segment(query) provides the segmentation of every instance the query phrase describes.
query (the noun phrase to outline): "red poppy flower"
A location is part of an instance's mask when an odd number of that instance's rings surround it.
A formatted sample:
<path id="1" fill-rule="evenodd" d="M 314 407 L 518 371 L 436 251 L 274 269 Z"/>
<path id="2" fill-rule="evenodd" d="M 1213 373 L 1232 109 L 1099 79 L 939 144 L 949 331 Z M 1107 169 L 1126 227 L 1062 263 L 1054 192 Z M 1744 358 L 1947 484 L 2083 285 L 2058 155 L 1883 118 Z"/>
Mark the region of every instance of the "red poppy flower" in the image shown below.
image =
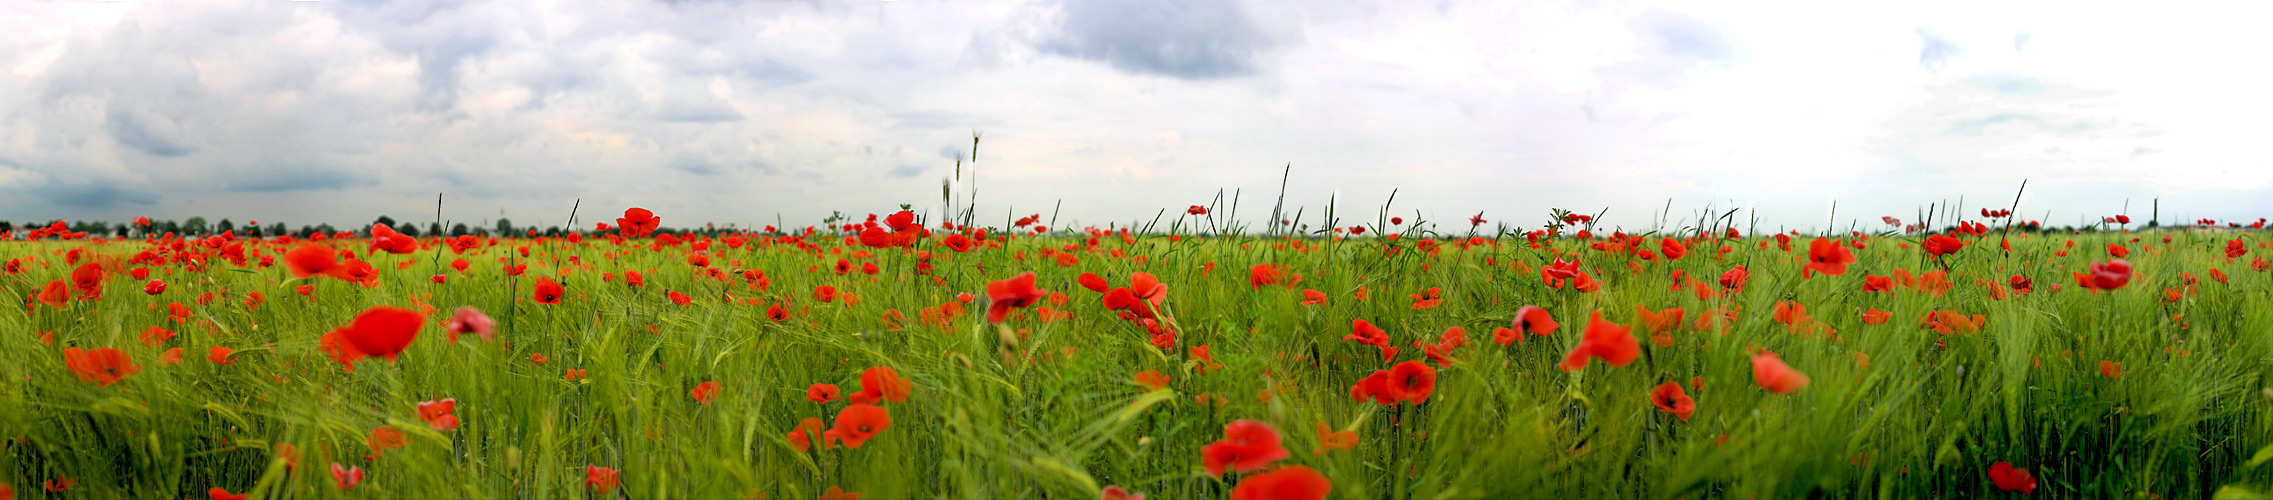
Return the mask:
<path id="1" fill-rule="evenodd" d="M 1046 291 L 1035 289 L 1035 274 L 1029 271 L 1005 280 L 990 282 L 987 286 L 987 292 L 990 299 L 987 315 L 989 323 L 1001 323 L 1010 311 L 1032 305 L 1047 295 Z"/>
<path id="2" fill-rule="evenodd" d="M 820 384 L 816 383 L 809 386 L 807 393 L 807 398 L 809 402 L 824 404 L 836 400 L 840 394 L 840 389 L 836 386 L 832 384 Z"/>
<path id="3" fill-rule="evenodd" d="M 2106 360 L 2102 360 L 2099 364 L 2100 371 L 2103 376 L 2110 379 L 2119 379 L 2124 373 L 2124 369 L 2120 364 L 2113 361 Z"/>
<path id="4" fill-rule="evenodd" d="M 1135 380 L 1139 383 L 1157 390 L 1164 388 L 1170 383 L 1170 378 L 1155 370 L 1148 370 L 1135 374 Z"/>
<path id="5" fill-rule="evenodd" d="M 2090 268 L 2090 274 L 2078 277 L 2079 284 L 2096 290 L 2114 290 L 2123 287 L 2131 277 L 2133 268 L 2131 264 L 2121 259 L 2111 259 L 2102 263 L 2094 263 Z"/>
<path id="6" fill-rule="evenodd" d="M 834 301 L 837 295 L 837 290 L 833 286 L 827 285 L 817 285 L 814 290 L 814 297 L 816 301 L 824 303 L 829 303 Z"/>
<path id="7" fill-rule="evenodd" d="M 247 495 L 243 494 L 233 494 L 221 487 L 216 486 L 209 489 L 208 494 L 210 500 L 243 500 L 247 499 Z"/>
<path id="8" fill-rule="evenodd" d="M 1631 328 L 1602 320 L 1600 311 L 1596 311 L 1591 315 L 1587 329 L 1580 344 L 1569 353 L 1559 367 L 1565 371 L 1575 371 L 1586 367 L 1591 358 L 1600 358 L 1613 367 L 1623 366 L 1632 362 L 1640 353 L 1638 341 L 1629 333 Z"/>
<path id="9" fill-rule="evenodd" d="M 364 480 L 364 473 L 360 466 L 346 468 L 334 461 L 331 467 L 331 473 L 335 481 L 335 488 L 339 490 L 345 490 L 353 488 Z"/>
<path id="10" fill-rule="evenodd" d="M 1084 272 L 1077 278 L 1077 282 L 1083 287 L 1099 293 L 1104 293 L 1108 290 L 1109 285 L 1105 279 L 1093 273 L 1088 273 Z"/>
<path id="11" fill-rule="evenodd" d="M 1425 363 L 1417 361 L 1404 361 L 1392 367 L 1385 388 L 1392 398 L 1401 401 L 1409 401 L 1415 404 L 1421 404 L 1433 393 L 1437 376 L 1436 370 Z"/>
<path id="12" fill-rule="evenodd" d="M 1872 326 L 1881 325 L 1888 321 L 1893 315 L 1889 312 L 1873 308 L 1863 312 L 1861 316 L 1865 323 Z"/>
<path id="13" fill-rule="evenodd" d="M 891 421 L 888 410 L 875 405 L 855 403 L 844 408 L 837 416 L 832 429 L 824 433 L 825 440 L 840 441 L 848 448 L 857 448 L 891 426 Z"/>
<path id="14" fill-rule="evenodd" d="M 338 268 L 337 253 L 330 248 L 320 245 L 310 244 L 298 247 L 286 253 L 285 259 L 288 268 L 296 278 L 304 278 L 332 273 Z"/>
<path id="15" fill-rule="evenodd" d="M 809 417 L 802 420 L 796 428 L 789 432 L 786 436 L 793 449 L 801 453 L 805 452 L 810 449 L 812 438 L 817 437 L 823 432 L 820 418 Z M 823 442 L 825 449 L 833 447 L 833 441 Z"/>
<path id="16" fill-rule="evenodd" d="M 64 349 L 64 354 L 67 367 L 83 382 L 95 382 L 102 386 L 109 386 L 140 371 L 140 367 L 133 364 L 131 358 L 124 352 L 114 348 L 105 347 L 86 350 L 74 347 Z"/>
<path id="17" fill-rule="evenodd" d="M 1261 470 L 1273 462 L 1289 457 L 1290 453 L 1282 447 L 1280 434 L 1268 424 L 1258 421 L 1241 419 L 1227 424 L 1225 428 L 1225 438 L 1202 447 L 1203 462 L 1210 475 L 1220 477 L 1227 468 L 1243 472 Z"/>
<path id="18" fill-rule="evenodd" d="M 1110 485 L 1103 488 L 1100 494 L 1102 500 L 1145 500 L 1145 496 L 1141 494 L 1135 494 L 1117 485 Z"/>
<path id="19" fill-rule="evenodd" d="M 481 337 L 484 342 L 494 341 L 495 321 L 477 309 L 470 306 L 462 306 L 454 312 L 452 318 L 443 325 L 448 334 L 450 342 L 455 343 L 459 334 L 466 333 L 472 333 Z"/>
<path id="20" fill-rule="evenodd" d="M 623 217 L 616 219 L 619 227 L 619 233 L 625 238 L 640 238 L 651 234 L 658 229 L 661 219 L 648 210 L 634 207 L 626 210 Z"/>
<path id="21" fill-rule="evenodd" d="M 619 471 L 616 469 L 587 464 L 587 478 L 585 482 L 588 489 L 600 496 L 609 496 L 620 483 Z"/>
<path id="22" fill-rule="evenodd" d="M 1205 215 L 1209 212 L 1204 206 L 1198 205 L 1191 205 L 1187 210 L 1187 214 L 1192 215 Z"/>
<path id="23" fill-rule="evenodd" d="M 424 325 L 425 315 L 409 309 L 387 306 L 375 306 L 358 315 L 350 325 L 330 333 L 326 337 L 335 336 L 362 356 L 383 357 L 392 362 L 414 340 Z"/>
<path id="24" fill-rule="evenodd" d="M 906 401 L 912 391 L 912 384 L 907 380 L 900 377 L 895 370 L 889 367 L 872 367 L 863 372 L 861 377 L 862 391 L 849 396 L 848 400 L 855 404 L 872 404 L 880 402 L 900 403 Z"/>
<path id="25" fill-rule="evenodd" d="M 690 394 L 699 404 L 708 405 L 713 399 L 719 391 L 719 384 L 715 381 L 705 381 L 690 390 Z"/>
<path id="26" fill-rule="evenodd" d="M 1857 261 L 1848 248 L 1835 240 L 1818 237 L 1810 243 L 1809 262 L 1803 269 L 1803 277 L 1811 277 L 1811 273 L 1819 273 L 1829 275 L 1843 275 L 1848 265 Z"/>
<path id="27" fill-rule="evenodd" d="M 234 364 L 230 357 L 235 351 L 230 348 L 221 346 L 214 346 L 209 349 L 208 361 L 221 365 Z"/>
<path id="28" fill-rule="evenodd" d="M 58 279 L 48 283 L 38 295 L 38 301 L 57 309 L 65 308 L 70 303 L 70 297 L 67 286 L 63 280 Z"/>
<path id="29" fill-rule="evenodd" d="M 459 425 L 459 420 L 454 414 L 456 403 L 453 397 L 444 399 L 419 402 L 416 407 L 420 418 L 435 430 L 447 431 L 456 429 Z"/>
<path id="30" fill-rule="evenodd" d="M 1756 382 L 1764 389 L 1777 394 L 1789 394 L 1808 385 L 1809 380 L 1807 376 L 1790 367 L 1772 352 L 1763 351 L 1750 357 Z"/>
<path id="31" fill-rule="evenodd" d="M 683 306 L 691 305 L 691 297 L 676 291 L 668 291 L 667 296 L 669 301 L 676 305 Z"/>
<path id="32" fill-rule="evenodd" d="M 534 289 L 534 300 L 541 304 L 559 304 L 565 292 L 561 284 L 548 277 L 539 277 Z"/>
<path id="33" fill-rule="evenodd" d="M 1945 255 L 1953 254 L 1965 245 L 1965 241 L 1942 234 L 1935 234 L 1926 238 L 1921 244 L 1926 253 L 1937 257 Z"/>
<path id="34" fill-rule="evenodd" d="M 1670 238 L 1662 238 L 1660 242 L 1660 254 L 1669 260 L 1678 260 L 1685 256 L 1687 251 L 1687 247 L 1677 240 Z"/>
<path id="35" fill-rule="evenodd" d="M 1666 382 L 1651 390 L 1651 401 L 1662 411 L 1673 415 L 1683 421 L 1688 421 L 1695 409 L 1694 402 L 1685 392 L 1678 382 Z"/>
<path id="36" fill-rule="evenodd" d="M 2037 486 L 2036 481 L 2027 469 L 2015 468 L 2007 462 L 2000 461 L 1993 464 L 1987 474 L 1995 487 L 2001 491 L 2014 492 L 2019 492 L 2030 495 Z"/>
<path id="37" fill-rule="evenodd" d="M 1380 347 L 1388 345 L 1390 341 L 1386 332 L 1363 319 L 1355 319 L 1353 323 L 1353 332 L 1342 340 L 1356 340 L 1360 343 Z"/>
<path id="38" fill-rule="evenodd" d="M 98 263 L 89 262 L 78 267 L 70 274 L 74 289 L 90 297 L 99 296 L 101 290 L 107 274 Z"/>
<path id="39" fill-rule="evenodd" d="M 1354 448 L 1358 441 L 1358 437 L 1355 431 L 1333 431 L 1325 422 L 1320 422 L 1315 425 L 1320 442 L 1321 450 L 1313 455 L 1322 455 L 1324 451 L 1341 450 L 1346 450 Z"/>
<path id="40" fill-rule="evenodd" d="M 1235 486 L 1231 494 L 1231 500 L 1322 500 L 1331 492 L 1331 482 L 1321 474 L 1307 467 L 1297 465 L 1284 467 L 1249 477 Z"/>
<path id="41" fill-rule="evenodd" d="M 146 284 L 143 290 L 148 295 L 160 295 L 166 290 L 167 284 L 161 280 L 149 280 Z"/>

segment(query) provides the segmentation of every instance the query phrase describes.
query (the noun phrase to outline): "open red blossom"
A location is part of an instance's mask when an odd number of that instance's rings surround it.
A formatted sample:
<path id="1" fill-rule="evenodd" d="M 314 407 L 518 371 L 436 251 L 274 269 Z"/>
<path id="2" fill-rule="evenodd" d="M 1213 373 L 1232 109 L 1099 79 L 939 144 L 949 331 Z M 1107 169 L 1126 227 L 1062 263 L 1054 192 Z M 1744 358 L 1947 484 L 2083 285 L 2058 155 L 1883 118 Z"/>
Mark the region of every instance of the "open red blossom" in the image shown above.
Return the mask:
<path id="1" fill-rule="evenodd" d="M 2105 262 L 2092 264 L 2088 275 L 2079 276 L 2078 281 L 2083 285 L 2093 289 L 2111 291 L 2122 287 L 2127 284 L 2131 277 L 2133 268 L 2130 263 L 2122 259 L 2111 259 Z"/>
<path id="2" fill-rule="evenodd" d="M 449 342 L 456 343 L 458 334 L 467 333 L 472 333 L 481 337 L 484 342 L 494 341 L 495 321 L 477 309 L 470 306 L 462 306 L 454 312 L 453 317 L 443 325 L 448 334 Z"/>
<path id="3" fill-rule="evenodd" d="M 885 408 L 869 404 L 856 403 L 846 407 L 837 415 L 833 428 L 824 433 L 824 438 L 832 442 L 841 441 L 848 448 L 858 448 L 871 439 L 891 426 L 890 414 Z"/>
<path id="4" fill-rule="evenodd" d="M 1231 496 L 1232 500 L 1322 500 L 1331 492 L 1331 483 L 1325 476 L 1307 467 L 1296 465 L 1283 467 L 1249 477 L 1234 487 Z"/>
<path id="5" fill-rule="evenodd" d="M 900 377 L 896 370 L 889 367 L 872 367 L 862 373 L 861 380 L 863 390 L 848 397 L 848 401 L 854 404 L 872 404 L 880 402 L 900 403 L 906 401 L 912 391 L 912 383 Z"/>
<path id="6" fill-rule="evenodd" d="M 2019 492 L 2023 494 L 2032 494 L 2033 490 L 2037 487 L 2037 483 L 2028 470 L 2014 467 L 2008 462 L 2000 461 L 1992 465 L 1988 472 L 1989 477 L 1995 487 L 2001 491 L 2014 492 Z"/>
<path id="7" fill-rule="evenodd" d="M 364 479 L 364 471 L 358 466 L 351 468 L 344 467 L 335 461 L 331 466 L 331 473 L 335 481 L 335 488 L 339 490 L 347 490 L 359 485 Z"/>
<path id="8" fill-rule="evenodd" d="M 991 282 L 986 286 L 990 303 L 988 307 L 987 318 L 990 323 L 1002 323 L 1010 311 L 1032 305 L 1048 295 L 1046 291 L 1035 288 L 1035 274 L 1029 271 L 1005 280 Z"/>
<path id="9" fill-rule="evenodd" d="M 715 381 L 705 381 L 690 390 L 690 394 L 699 404 L 708 405 L 713 400 L 719 391 L 719 384 Z"/>
<path id="10" fill-rule="evenodd" d="M 1813 272 L 1829 275 L 1844 275 L 1848 265 L 1856 261 L 1849 248 L 1838 241 L 1819 237 L 1810 243 L 1809 261 L 1803 270 L 1803 277 L 1811 277 Z"/>
<path id="11" fill-rule="evenodd" d="M 383 357 L 392 362 L 415 339 L 425 323 L 425 315 L 413 310 L 388 306 L 375 306 L 358 315 L 351 324 L 328 335 L 337 335 L 339 339 L 363 356 Z"/>
<path id="12" fill-rule="evenodd" d="M 1241 419 L 1225 425 L 1225 438 L 1203 447 L 1202 452 L 1204 464 L 1210 475 L 1220 477 L 1226 469 L 1249 472 L 1263 469 L 1273 462 L 1289 457 L 1290 453 L 1282 447 L 1280 434 L 1268 424 L 1260 421 Z"/>
<path id="13" fill-rule="evenodd" d="M 817 383 L 809 386 L 807 393 L 807 398 L 809 402 L 824 404 L 836 400 L 839 396 L 841 392 L 838 386 L 831 384 L 821 384 Z"/>
<path id="14" fill-rule="evenodd" d="M 1409 401 L 1415 404 L 1421 404 L 1433 393 L 1437 377 L 1436 370 L 1425 363 L 1418 361 L 1404 361 L 1392 367 L 1385 386 L 1391 397 L 1401 401 Z"/>
<path id="15" fill-rule="evenodd" d="M 1962 240 L 1942 234 L 1935 234 L 1926 238 L 1921 244 L 1926 253 L 1937 257 L 1945 255 L 1953 254 L 1962 248 L 1966 243 Z"/>
<path id="16" fill-rule="evenodd" d="M 88 350 L 73 347 L 64 349 L 66 365 L 80 381 L 97 383 L 102 386 L 108 386 L 140 371 L 140 367 L 135 365 L 125 352 L 113 348 L 105 347 Z"/>
<path id="17" fill-rule="evenodd" d="M 1764 389 L 1775 394 L 1789 394 L 1808 385 L 1809 379 L 1806 375 L 1792 368 L 1784 362 L 1773 352 L 1762 351 L 1750 357 L 1756 382 Z"/>
<path id="18" fill-rule="evenodd" d="M 285 259 L 288 268 L 297 279 L 320 275 L 330 274 L 340 267 L 336 252 L 328 247 L 315 244 L 311 244 L 298 247 L 286 253 Z"/>
<path id="19" fill-rule="evenodd" d="M 422 421 L 426 422 L 429 426 L 436 430 L 447 431 L 456 429 L 459 425 L 459 419 L 454 414 L 456 403 L 455 398 L 445 398 L 445 399 L 425 401 L 417 404 L 416 408 Z"/>
<path id="20" fill-rule="evenodd" d="M 1364 319 L 1355 319 L 1353 323 L 1353 333 L 1345 336 L 1343 340 L 1355 340 L 1362 344 L 1380 347 L 1388 346 L 1390 341 L 1385 330 L 1379 328 Z"/>
<path id="21" fill-rule="evenodd" d="M 634 207 L 626 210 L 621 218 L 616 219 L 622 236 L 628 238 L 640 238 L 651 234 L 658 229 L 661 219 L 647 209 Z"/>
<path id="22" fill-rule="evenodd" d="M 548 277 L 539 277 L 534 289 L 533 297 L 536 302 L 542 304 L 559 304 L 565 292 L 561 284 Z"/>
<path id="23" fill-rule="evenodd" d="M 1651 401 L 1659 410 L 1673 415 L 1683 421 L 1687 421 L 1695 410 L 1694 401 L 1686 394 L 1679 382 L 1666 382 L 1654 388 L 1651 392 Z"/>
<path id="24" fill-rule="evenodd" d="M 616 469 L 587 464 L 587 478 L 585 482 L 588 489 L 601 496 L 609 496 L 620 483 L 619 471 Z"/>
<path id="25" fill-rule="evenodd" d="M 1630 328 L 1603 320 L 1600 312 L 1596 311 L 1591 316 L 1582 340 L 1558 366 L 1565 371 L 1574 371 L 1585 368 L 1591 359 L 1597 358 L 1614 367 L 1625 366 L 1638 357 L 1640 353 L 1638 341 L 1630 333 Z"/>

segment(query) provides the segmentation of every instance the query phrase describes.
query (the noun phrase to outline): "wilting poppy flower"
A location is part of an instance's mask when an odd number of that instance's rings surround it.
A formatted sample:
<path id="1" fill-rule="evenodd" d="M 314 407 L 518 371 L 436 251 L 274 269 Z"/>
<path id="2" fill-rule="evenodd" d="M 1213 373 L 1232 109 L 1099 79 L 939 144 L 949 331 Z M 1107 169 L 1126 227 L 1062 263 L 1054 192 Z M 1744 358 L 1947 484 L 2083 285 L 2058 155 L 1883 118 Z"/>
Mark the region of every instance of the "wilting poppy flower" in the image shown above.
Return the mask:
<path id="1" fill-rule="evenodd" d="M 420 418 L 435 430 L 447 431 L 456 429 L 459 425 L 459 420 L 454 414 L 456 403 L 455 398 L 445 398 L 445 399 L 425 401 L 417 404 L 416 408 Z"/>
<path id="2" fill-rule="evenodd" d="M 549 277 L 539 277 L 534 289 L 534 300 L 541 304 L 559 304 L 565 291 L 561 285 Z"/>
<path id="3" fill-rule="evenodd" d="M 1687 421 L 1695 410 L 1694 402 L 1685 392 L 1678 382 L 1666 382 L 1652 389 L 1650 396 L 1652 401 L 1659 410 L 1673 415 L 1683 421 Z"/>
<path id="4" fill-rule="evenodd" d="M 837 416 L 833 428 L 823 434 L 826 439 L 832 442 L 841 440 L 847 448 L 857 448 L 891 426 L 891 421 L 888 410 L 875 405 L 855 403 L 844 408 Z"/>
<path id="5" fill-rule="evenodd" d="M 359 485 L 364 479 L 364 471 L 358 466 L 348 469 L 335 461 L 331 466 L 331 473 L 335 481 L 335 488 L 339 490 L 347 490 Z"/>
<path id="6" fill-rule="evenodd" d="M 848 401 L 854 404 L 872 404 L 880 402 L 900 403 L 906 401 L 912 390 L 912 384 L 899 376 L 895 370 L 889 367 L 873 367 L 863 372 L 861 379 L 863 390 L 848 397 Z"/>
<path id="7" fill-rule="evenodd" d="M 1331 483 L 1325 476 L 1307 467 L 1296 465 L 1283 467 L 1248 477 L 1235 486 L 1231 494 L 1232 500 L 1322 500 L 1331 492 Z"/>
<path id="8" fill-rule="evenodd" d="M 64 349 L 66 365 L 82 382 L 95 382 L 102 386 L 108 386 L 139 372 L 140 367 L 135 365 L 125 352 L 113 348 L 105 347 L 89 350 L 73 347 Z"/>
<path id="9" fill-rule="evenodd" d="M 1848 265 L 1857 261 L 1848 248 L 1835 240 L 1818 237 L 1810 243 L 1809 256 L 1809 261 L 1803 270 L 1803 275 L 1811 273 L 1820 273 L 1828 275 L 1843 275 Z"/>
<path id="10" fill-rule="evenodd" d="M 987 286 L 987 292 L 990 300 L 987 316 L 989 323 L 1001 323 L 1010 311 L 1032 305 L 1047 295 L 1046 291 L 1034 288 L 1035 274 L 1030 271 L 1005 280 L 990 282 Z"/>
<path id="11" fill-rule="evenodd" d="M 1422 404 L 1433 392 L 1437 376 L 1436 370 L 1425 363 L 1418 361 L 1404 361 L 1392 367 L 1387 380 L 1386 389 L 1392 397 L 1400 401 L 1409 401 L 1415 404 Z"/>
<path id="12" fill-rule="evenodd" d="M 619 471 L 616 469 L 587 464 L 587 478 L 585 482 L 588 489 L 601 496 L 608 496 L 620 485 Z"/>
<path id="13" fill-rule="evenodd" d="M 1989 477 L 1995 487 L 2001 491 L 2018 492 L 2030 495 L 2037 486 L 2036 481 L 2027 469 L 2015 468 L 2007 462 L 2000 461 L 1992 465 L 1988 472 Z"/>
<path id="14" fill-rule="evenodd" d="M 660 219 L 649 210 L 635 207 L 627 209 L 622 217 L 617 219 L 620 234 L 626 238 L 640 238 L 651 234 L 659 227 Z"/>
<path id="15" fill-rule="evenodd" d="M 1568 353 L 1565 360 L 1558 365 L 1563 371 L 1574 371 L 1585 368 L 1591 359 L 1600 358 L 1613 367 L 1623 366 L 1632 362 L 1640 353 L 1638 341 L 1630 334 L 1630 328 L 1602 320 L 1600 311 L 1596 311 L 1591 316 L 1581 343 Z"/>
<path id="16" fill-rule="evenodd" d="M 449 342 L 456 343 L 458 334 L 465 333 L 472 333 L 481 337 L 483 341 L 489 342 L 494 340 L 495 321 L 477 309 L 470 306 L 462 306 L 454 312 L 451 319 L 443 325 L 448 334 Z"/>
<path id="17" fill-rule="evenodd" d="M 719 384 L 715 381 L 705 381 L 690 390 L 690 395 L 699 403 L 705 405 L 709 404 L 719 391 Z"/>
<path id="18" fill-rule="evenodd" d="M 1227 424 L 1225 428 L 1225 438 L 1204 446 L 1202 452 L 1205 467 L 1210 475 L 1220 477 L 1226 469 L 1249 472 L 1263 469 L 1273 462 L 1291 456 L 1282 446 L 1280 434 L 1268 424 L 1260 421 L 1241 419 Z"/>
<path id="19" fill-rule="evenodd" d="M 1756 381 L 1763 389 L 1776 394 L 1788 394 L 1805 387 L 1809 382 L 1808 377 L 1784 363 L 1772 352 L 1763 351 L 1750 356 Z"/>

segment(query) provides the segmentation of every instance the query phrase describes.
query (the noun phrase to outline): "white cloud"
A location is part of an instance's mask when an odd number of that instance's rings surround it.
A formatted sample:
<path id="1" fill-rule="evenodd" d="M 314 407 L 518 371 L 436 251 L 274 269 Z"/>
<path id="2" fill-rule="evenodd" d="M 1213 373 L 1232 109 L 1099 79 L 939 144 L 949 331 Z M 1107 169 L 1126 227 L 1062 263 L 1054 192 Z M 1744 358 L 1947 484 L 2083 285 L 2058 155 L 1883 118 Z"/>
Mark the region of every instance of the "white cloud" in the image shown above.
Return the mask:
<path id="1" fill-rule="evenodd" d="M 411 0 L 377 3 L 217 2 L 29 3 L 0 21 L 0 219 L 219 217 L 347 224 L 416 212 L 446 191 L 451 219 L 561 220 L 571 199 L 607 212 L 636 204 L 685 222 L 813 221 L 830 213 L 936 206 L 939 183 L 980 130 L 979 213 L 1034 212 L 1066 199 L 1062 220 L 1127 221 L 1241 188 L 1244 200 L 1269 199 L 1290 162 L 1289 204 L 1318 208 L 1338 191 L 1343 212 L 1366 214 L 1397 188 L 1400 215 L 1417 208 L 1449 221 L 1483 210 L 1491 220 L 1532 224 L 1550 208 L 1612 209 L 1606 223 L 1648 227 L 1660 208 L 1756 207 L 1769 227 L 1819 227 L 1835 198 L 1844 218 L 1908 217 L 1923 203 L 2008 198 L 2023 178 L 2032 180 L 2024 214 L 2093 218 L 2158 195 L 2191 217 L 2252 218 L 2273 209 L 2273 166 L 2252 148 L 2273 108 L 2252 50 L 2273 44 L 2253 23 L 2273 7 L 2222 3 L 2156 5 L 2154 13 L 2119 4 L 1934 2 L 1864 5 L 1818 3 L 1249 1 L 1202 4 L 1078 0 L 760 3 L 615 0 L 561 4 Z"/>

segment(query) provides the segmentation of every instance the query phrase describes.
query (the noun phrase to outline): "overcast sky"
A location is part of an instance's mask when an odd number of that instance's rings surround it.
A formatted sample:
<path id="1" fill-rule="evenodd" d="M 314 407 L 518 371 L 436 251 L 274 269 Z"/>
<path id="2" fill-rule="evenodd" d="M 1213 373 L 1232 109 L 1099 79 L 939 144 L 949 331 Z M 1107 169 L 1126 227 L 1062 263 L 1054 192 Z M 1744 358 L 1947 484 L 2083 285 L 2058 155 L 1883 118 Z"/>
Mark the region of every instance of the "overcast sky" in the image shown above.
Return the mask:
<path id="1" fill-rule="evenodd" d="M 1287 203 L 1316 211 L 1338 192 L 1344 213 L 1369 220 L 1394 187 L 1398 214 L 1539 224 L 1550 207 L 1608 212 L 1606 224 L 1646 228 L 1670 199 L 1677 219 L 1708 205 L 1756 208 L 1763 226 L 1822 227 L 1836 198 L 1839 219 L 1913 218 L 1920 205 L 1964 197 L 1967 208 L 2009 205 L 2022 178 L 2031 180 L 2021 212 L 2059 225 L 2124 212 L 2143 220 L 2150 198 L 2162 198 L 2164 222 L 2273 216 L 2273 121 L 2265 47 L 2273 47 L 2273 2 L 1439 2 L 1311 0 L 717 1 L 12 0 L 0 5 L 0 220 L 227 217 L 303 224 L 432 218 L 434 193 L 447 192 L 444 217 L 470 223 L 503 215 L 523 224 L 560 225 L 580 197 L 583 220 L 609 220 L 631 205 L 654 209 L 668 225 L 812 223 L 830 212 L 888 212 L 903 202 L 937 212 L 942 181 L 982 132 L 975 172 L 981 220 L 1048 212 L 1062 198 L 1060 224 L 1126 221 L 1209 201 L 1219 188 L 1244 190 L 1240 215 L 1259 222 L 1290 163 Z"/>

